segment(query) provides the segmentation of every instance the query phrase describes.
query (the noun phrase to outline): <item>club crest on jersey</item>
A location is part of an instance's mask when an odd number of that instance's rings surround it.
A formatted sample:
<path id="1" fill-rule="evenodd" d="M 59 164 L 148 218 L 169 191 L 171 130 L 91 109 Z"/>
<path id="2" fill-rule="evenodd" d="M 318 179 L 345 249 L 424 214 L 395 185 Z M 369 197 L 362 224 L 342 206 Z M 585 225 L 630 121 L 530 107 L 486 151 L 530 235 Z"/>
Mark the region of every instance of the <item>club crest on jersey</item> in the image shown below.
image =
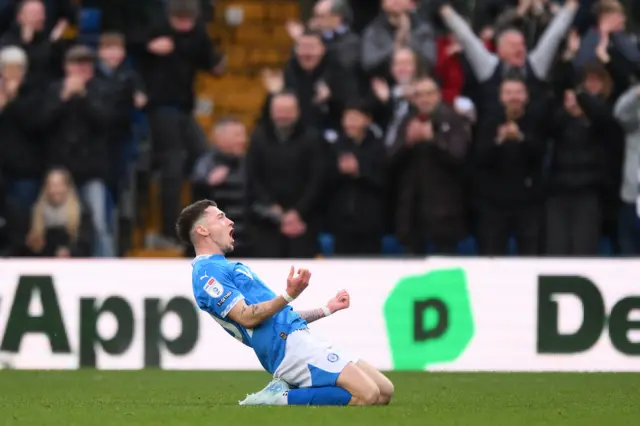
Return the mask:
<path id="1" fill-rule="evenodd" d="M 213 278 L 210 278 L 204 286 L 203 288 L 205 292 L 214 298 L 218 298 L 222 295 L 224 290 L 223 286 L 219 283 Z"/>
<path id="2" fill-rule="evenodd" d="M 339 356 L 338 355 L 334 353 L 330 353 L 327 357 L 327 359 L 328 361 L 333 363 L 338 361 L 339 360 Z"/>

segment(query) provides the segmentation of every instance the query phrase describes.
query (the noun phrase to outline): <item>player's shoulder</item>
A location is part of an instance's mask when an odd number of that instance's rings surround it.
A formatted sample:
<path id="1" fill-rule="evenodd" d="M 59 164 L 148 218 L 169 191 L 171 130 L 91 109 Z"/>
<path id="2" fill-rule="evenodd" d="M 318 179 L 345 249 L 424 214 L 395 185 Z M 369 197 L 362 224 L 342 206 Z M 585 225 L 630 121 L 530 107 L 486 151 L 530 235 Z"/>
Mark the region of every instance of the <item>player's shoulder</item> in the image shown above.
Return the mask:
<path id="1" fill-rule="evenodd" d="M 198 281 L 206 282 L 210 278 L 215 278 L 219 280 L 223 280 L 231 276 L 233 269 L 228 261 L 222 256 L 215 255 L 213 256 L 199 256 L 192 261 L 194 285 Z"/>
<path id="2" fill-rule="evenodd" d="M 247 279 L 254 282 L 257 278 L 257 276 L 252 270 L 249 266 L 240 262 L 233 262 L 232 270 L 235 276 L 242 279 Z"/>

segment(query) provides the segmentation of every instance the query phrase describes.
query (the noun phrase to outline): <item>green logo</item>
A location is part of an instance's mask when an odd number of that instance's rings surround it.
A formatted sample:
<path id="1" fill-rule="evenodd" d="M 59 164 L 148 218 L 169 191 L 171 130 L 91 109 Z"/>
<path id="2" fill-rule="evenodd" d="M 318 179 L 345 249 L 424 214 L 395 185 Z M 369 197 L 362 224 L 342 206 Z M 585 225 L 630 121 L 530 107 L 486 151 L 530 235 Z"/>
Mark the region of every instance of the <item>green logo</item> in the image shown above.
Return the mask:
<path id="1" fill-rule="evenodd" d="M 385 301 L 384 312 L 394 369 L 399 370 L 424 370 L 429 366 L 437 363 L 452 362 L 462 354 L 473 337 L 474 331 L 474 324 L 465 273 L 462 269 L 434 270 L 424 275 L 411 276 L 401 279 Z"/>

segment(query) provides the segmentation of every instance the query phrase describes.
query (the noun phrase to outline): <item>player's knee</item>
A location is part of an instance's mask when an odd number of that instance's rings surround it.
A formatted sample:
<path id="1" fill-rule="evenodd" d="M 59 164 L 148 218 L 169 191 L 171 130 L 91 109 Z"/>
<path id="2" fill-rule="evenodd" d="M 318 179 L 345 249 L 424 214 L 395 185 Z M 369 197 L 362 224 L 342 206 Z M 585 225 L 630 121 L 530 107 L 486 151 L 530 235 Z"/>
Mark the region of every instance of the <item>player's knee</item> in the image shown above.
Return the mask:
<path id="1" fill-rule="evenodd" d="M 392 382 L 387 379 L 385 383 L 381 384 L 379 388 L 380 395 L 378 401 L 378 405 L 388 405 L 391 401 L 395 390 Z"/>
<path id="2" fill-rule="evenodd" d="M 371 386 L 364 390 L 363 393 L 358 398 L 359 401 L 361 401 L 361 405 L 378 405 L 381 395 L 380 390 L 377 386 Z"/>

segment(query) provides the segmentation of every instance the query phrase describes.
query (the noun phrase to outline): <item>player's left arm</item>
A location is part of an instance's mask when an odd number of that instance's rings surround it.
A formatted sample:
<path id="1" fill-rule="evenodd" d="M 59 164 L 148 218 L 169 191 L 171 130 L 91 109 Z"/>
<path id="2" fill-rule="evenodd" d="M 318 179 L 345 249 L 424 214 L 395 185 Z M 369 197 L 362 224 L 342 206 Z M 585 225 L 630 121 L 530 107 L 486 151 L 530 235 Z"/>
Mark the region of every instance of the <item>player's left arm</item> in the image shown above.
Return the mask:
<path id="1" fill-rule="evenodd" d="M 348 308 L 350 305 L 350 298 L 349 294 L 346 290 L 342 290 L 337 293 L 337 295 L 328 301 L 328 302 L 324 307 L 310 310 L 296 311 L 297 314 L 308 323 L 327 317 L 338 311 Z"/>

